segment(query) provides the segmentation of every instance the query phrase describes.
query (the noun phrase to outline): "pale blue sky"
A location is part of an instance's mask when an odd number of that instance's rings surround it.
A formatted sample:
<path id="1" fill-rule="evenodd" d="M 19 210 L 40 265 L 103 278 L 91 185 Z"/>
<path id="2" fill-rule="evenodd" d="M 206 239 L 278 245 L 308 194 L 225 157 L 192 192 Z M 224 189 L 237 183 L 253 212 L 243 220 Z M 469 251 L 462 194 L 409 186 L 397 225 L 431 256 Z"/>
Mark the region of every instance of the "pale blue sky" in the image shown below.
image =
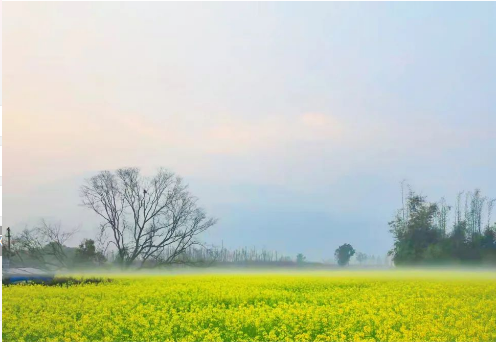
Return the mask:
<path id="1" fill-rule="evenodd" d="M 292 255 L 302 251 L 312 260 L 330 259 L 337 245 L 347 242 L 366 253 L 384 255 L 392 244 L 387 224 L 400 204 L 399 183 L 403 178 L 434 201 L 444 195 L 452 203 L 457 191 L 480 187 L 487 195 L 496 197 L 495 171 L 496 167 L 496 3 L 123 3 L 4 3 L 4 159 L 4 224 L 18 229 L 44 216 L 60 220 L 65 226 L 81 225 L 88 235 L 95 223 L 93 215 L 78 206 L 78 184 L 97 170 L 139 165 L 147 174 L 162 165 L 182 174 L 208 211 L 221 220 L 204 239 L 231 247 L 252 246 L 271 248 Z"/>

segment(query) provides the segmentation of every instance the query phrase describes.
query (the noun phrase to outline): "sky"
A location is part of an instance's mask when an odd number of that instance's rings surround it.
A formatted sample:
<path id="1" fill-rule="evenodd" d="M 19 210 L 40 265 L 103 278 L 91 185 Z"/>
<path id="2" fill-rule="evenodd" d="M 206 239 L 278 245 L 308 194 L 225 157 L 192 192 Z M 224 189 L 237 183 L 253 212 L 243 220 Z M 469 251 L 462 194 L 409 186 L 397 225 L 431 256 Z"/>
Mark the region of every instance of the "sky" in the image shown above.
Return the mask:
<path id="1" fill-rule="evenodd" d="M 401 205 L 400 182 L 405 179 L 417 190 L 435 202 L 443 196 L 452 204 L 458 191 L 479 188 L 488 196 L 496 197 L 496 3 L 321 3 L 151 3 L 8 2 L 3 4 L 3 159 L 3 223 L 15 232 L 35 225 L 42 218 L 59 222 L 65 227 L 81 229 L 75 240 L 94 237 L 98 218 L 80 205 L 79 188 L 84 180 L 99 171 L 134 165 L 150 176 L 161 165 L 181 175 L 207 212 L 220 220 L 201 239 L 232 248 L 245 247 L 268 248 L 293 257 L 300 252 L 315 261 L 333 258 L 334 250 L 343 243 L 351 243 L 357 251 L 384 256 L 394 243 L 387 224 Z"/>

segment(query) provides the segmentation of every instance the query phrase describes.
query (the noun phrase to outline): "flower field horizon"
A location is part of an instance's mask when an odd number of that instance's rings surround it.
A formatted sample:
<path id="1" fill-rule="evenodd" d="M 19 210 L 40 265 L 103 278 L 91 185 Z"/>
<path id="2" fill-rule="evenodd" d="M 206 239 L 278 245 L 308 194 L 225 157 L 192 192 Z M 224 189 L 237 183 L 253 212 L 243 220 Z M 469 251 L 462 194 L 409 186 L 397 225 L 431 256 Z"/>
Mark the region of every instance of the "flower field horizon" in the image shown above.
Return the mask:
<path id="1" fill-rule="evenodd" d="M 496 275 L 494 271 L 478 271 L 410 270 L 406 271 L 246 272 L 160 275 L 156 274 L 111 274 L 112 282 L 66 286 L 21 285 L 3 286 L 3 323 L 2 336 L 5 341 L 496 341 Z"/>

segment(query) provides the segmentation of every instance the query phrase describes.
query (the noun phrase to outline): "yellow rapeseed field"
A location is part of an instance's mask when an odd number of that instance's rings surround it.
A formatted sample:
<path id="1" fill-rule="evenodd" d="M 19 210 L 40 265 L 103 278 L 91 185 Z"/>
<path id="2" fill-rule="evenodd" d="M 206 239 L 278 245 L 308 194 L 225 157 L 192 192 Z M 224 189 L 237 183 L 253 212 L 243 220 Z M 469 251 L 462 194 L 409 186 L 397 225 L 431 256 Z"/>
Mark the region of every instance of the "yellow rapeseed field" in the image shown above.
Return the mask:
<path id="1" fill-rule="evenodd" d="M 397 271 L 369 272 L 303 272 L 292 274 L 287 273 L 225 274 L 115 276 L 112 283 L 79 285 L 67 287 L 49 287 L 38 285 L 3 286 L 3 341 L 10 341 L 438 341 L 496 341 L 496 277 L 493 272 L 401 272 Z"/>

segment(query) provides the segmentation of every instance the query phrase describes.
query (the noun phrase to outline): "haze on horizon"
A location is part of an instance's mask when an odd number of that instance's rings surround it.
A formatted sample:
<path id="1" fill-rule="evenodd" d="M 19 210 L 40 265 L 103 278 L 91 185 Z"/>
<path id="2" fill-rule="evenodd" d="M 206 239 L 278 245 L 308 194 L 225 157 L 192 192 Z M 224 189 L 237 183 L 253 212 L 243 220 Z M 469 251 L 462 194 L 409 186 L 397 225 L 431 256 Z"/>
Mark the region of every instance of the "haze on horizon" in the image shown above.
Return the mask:
<path id="1" fill-rule="evenodd" d="M 300 252 L 315 261 L 332 258 L 334 249 L 345 242 L 353 245 L 357 251 L 383 256 L 393 246 L 387 223 L 400 205 L 400 182 L 404 179 L 434 202 L 444 196 L 452 204 L 458 191 L 479 188 L 488 196 L 496 197 L 494 174 L 496 167 L 496 23 L 494 19 L 496 3 L 59 3 L 9 3 L 4 3 L 3 29 L 4 183 L 4 224 L 15 231 L 34 224 L 42 217 L 59 221 L 66 227 L 82 226 L 76 242 L 93 234 L 98 218 L 79 204 L 78 190 L 84 179 L 101 170 L 137 165 L 148 175 L 161 165 L 182 175 L 207 212 L 220 220 L 205 236 L 206 241 L 233 248 L 246 246 L 272 249 L 293 257 Z"/>

